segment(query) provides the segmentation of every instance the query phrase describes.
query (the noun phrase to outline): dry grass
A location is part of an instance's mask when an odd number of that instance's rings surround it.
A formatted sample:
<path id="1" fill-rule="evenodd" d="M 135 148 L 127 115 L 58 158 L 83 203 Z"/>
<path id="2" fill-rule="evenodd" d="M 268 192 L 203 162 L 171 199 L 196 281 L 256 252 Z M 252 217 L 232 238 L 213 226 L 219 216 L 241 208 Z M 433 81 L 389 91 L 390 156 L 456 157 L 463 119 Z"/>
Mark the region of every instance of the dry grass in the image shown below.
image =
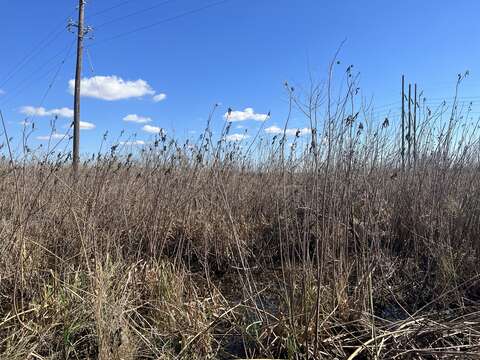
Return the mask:
<path id="1" fill-rule="evenodd" d="M 0 357 L 4 359 L 219 359 L 239 358 L 326 359 L 404 359 L 477 358 L 480 351 L 480 180 L 478 128 L 468 123 L 457 107 L 445 118 L 445 109 L 423 114 L 419 122 L 417 161 L 402 171 L 395 126 L 372 120 L 367 109 L 354 110 L 356 85 L 347 78 L 347 94 L 333 102 L 329 88 L 312 87 L 303 99 L 288 88 L 292 107 L 305 116 L 314 130 L 309 138 L 295 138 L 293 151 L 281 135 L 272 140 L 256 138 L 252 146 L 227 143 L 222 140 L 229 127 L 215 141 L 208 128 L 196 144 L 180 144 L 164 135 L 133 156 L 119 145 L 85 162 L 76 182 L 72 181 L 66 153 L 24 151 L 3 159 L 0 170 Z"/>

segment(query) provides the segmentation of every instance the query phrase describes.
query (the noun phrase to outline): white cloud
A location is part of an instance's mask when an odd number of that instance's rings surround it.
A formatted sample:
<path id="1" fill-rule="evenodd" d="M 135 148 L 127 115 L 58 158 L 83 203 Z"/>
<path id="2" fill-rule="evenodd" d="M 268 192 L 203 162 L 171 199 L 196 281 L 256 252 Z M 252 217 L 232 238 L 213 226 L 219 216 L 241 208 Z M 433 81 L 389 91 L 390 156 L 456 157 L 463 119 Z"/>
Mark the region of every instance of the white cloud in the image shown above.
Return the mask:
<path id="1" fill-rule="evenodd" d="M 123 118 L 123 120 L 129 122 L 133 122 L 141 124 L 146 123 L 151 121 L 153 120 L 149 117 L 146 117 L 140 116 L 136 114 L 129 114 Z"/>
<path id="2" fill-rule="evenodd" d="M 230 115 L 229 116 L 228 112 L 224 114 L 224 118 L 228 121 L 232 122 L 239 121 L 253 120 L 258 121 L 262 121 L 262 122 L 267 120 L 269 116 L 268 114 L 264 114 L 256 113 L 255 112 L 253 108 L 246 108 L 242 111 L 231 111 Z"/>
<path id="3" fill-rule="evenodd" d="M 289 128 L 285 129 L 285 134 L 288 136 L 296 136 L 297 132 L 299 136 L 309 135 L 307 134 L 311 133 L 311 129 L 309 128 Z M 267 128 L 266 127 L 265 132 L 274 135 L 284 134 L 284 129 L 280 128 L 276 126 L 271 126 Z"/>
<path id="4" fill-rule="evenodd" d="M 112 76 L 96 76 L 89 78 L 83 78 L 81 81 L 81 96 L 90 97 L 110 101 L 142 97 L 146 95 L 154 95 L 155 91 L 151 87 L 145 80 L 139 79 L 134 81 L 124 80 L 121 78 L 114 75 Z M 75 84 L 75 80 L 69 80 L 69 89 L 71 94 L 73 94 Z"/>
<path id="5" fill-rule="evenodd" d="M 48 110 L 43 107 L 24 106 L 20 109 L 20 113 L 30 116 L 37 116 L 41 117 L 50 116 L 55 116 L 67 118 L 72 118 L 74 114 L 73 110 L 65 107 L 57 109 L 54 109 Z"/>
<path id="6" fill-rule="evenodd" d="M 164 93 L 160 93 L 154 96 L 153 97 L 153 101 L 156 102 L 160 102 L 166 99 L 167 97 L 168 96 Z"/>
<path id="7" fill-rule="evenodd" d="M 33 123 L 32 122 L 24 120 L 22 121 L 20 121 L 19 124 L 25 127 L 29 126 Z"/>
<path id="8" fill-rule="evenodd" d="M 92 123 L 84 121 L 80 121 L 80 129 L 83 130 L 91 130 L 96 128 L 96 125 Z"/>
<path id="9" fill-rule="evenodd" d="M 138 146 L 145 145 L 145 142 L 142 140 L 135 140 L 133 141 L 122 141 L 121 140 L 120 145 L 131 146 Z"/>
<path id="10" fill-rule="evenodd" d="M 270 134 L 274 134 L 274 135 L 283 133 L 283 129 L 280 128 L 276 126 L 271 126 L 267 128 L 266 127 L 265 132 Z"/>
<path id="11" fill-rule="evenodd" d="M 46 141 L 56 139 L 62 139 L 68 137 L 64 134 L 58 133 L 54 133 L 50 135 L 40 136 L 36 137 L 37 140 Z"/>
<path id="12" fill-rule="evenodd" d="M 229 135 L 228 135 L 224 138 L 228 141 L 241 141 L 245 139 L 249 138 L 249 136 L 245 134 L 231 134 Z"/>
<path id="13" fill-rule="evenodd" d="M 162 132 L 162 128 L 155 126 L 148 125 L 144 125 L 142 128 L 143 131 L 154 134 L 160 134 L 158 133 Z"/>

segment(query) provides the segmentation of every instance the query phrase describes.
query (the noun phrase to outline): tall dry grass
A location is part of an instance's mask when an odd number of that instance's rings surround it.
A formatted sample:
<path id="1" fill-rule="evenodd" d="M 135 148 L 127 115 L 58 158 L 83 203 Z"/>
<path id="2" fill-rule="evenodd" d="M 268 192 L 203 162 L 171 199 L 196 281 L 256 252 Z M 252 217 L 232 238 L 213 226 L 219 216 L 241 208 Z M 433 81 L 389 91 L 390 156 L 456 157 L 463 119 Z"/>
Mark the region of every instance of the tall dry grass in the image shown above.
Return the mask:
<path id="1" fill-rule="evenodd" d="M 0 168 L 0 356 L 4 359 L 222 359 L 263 357 L 297 359 L 402 359 L 477 358 L 480 351 L 480 240 L 480 174 L 478 125 L 472 124 L 467 108 L 462 110 L 457 100 L 451 108 L 428 109 L 422 101 L 417 136 L 417 155 L 402 169 L 396 118 L 373 120 L 371 110 L 360 103 L 355 76 L 347 71 L 344 94 L 334 98 L 330 80 L 323 87 L 312 84 L 305 95 L 286 84 L 291 110 L 302 114 L 312 130 L 308 136 L 266 138 L 262 132 L 242 144 L 225 142 L 230 126 L 215 138 L 209 126 L 196 142 L 179 143 L 163 134 L 143 149 L 130 155 L 128 146 L 116 145 L 85 161 L 75 182 L 69 170 L 69 155 L 53 144 L 48 150 L 32 151 L 25 144 L 21 152 L 4 155 Z"/>

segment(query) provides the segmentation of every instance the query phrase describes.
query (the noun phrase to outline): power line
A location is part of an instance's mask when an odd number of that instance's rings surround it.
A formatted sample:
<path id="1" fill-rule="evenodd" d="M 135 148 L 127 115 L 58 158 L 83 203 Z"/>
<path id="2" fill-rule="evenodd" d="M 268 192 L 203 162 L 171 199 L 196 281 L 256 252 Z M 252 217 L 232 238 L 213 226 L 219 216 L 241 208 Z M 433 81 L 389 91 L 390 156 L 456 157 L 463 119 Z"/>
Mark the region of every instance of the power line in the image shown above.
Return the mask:
<path id="1" fill-rule="evenodd" d="M 164 5 L 172 2 L 176 0 L 166 0 L 154 5 L 137 11 L 126 15 L 109 20 L 99 25 L 95 26 L 95 29 L 101 28 L 107 25 L 135 16 L 149 11 L 155 9 Z"/>
<path id="2" fill-rule="evenodd" d="M 87 58 L 92 75 L 95 75 L 95 73 L 92 61 L 90 50 L 87 47 L 86 52 Z"/>
<path id="3" fill-rule="evenodd" d="M 15 75 L 29 64 L 37 55 L 41 53 L 41 51 L 50 45 L 55 41 L 56 41 L 61 34 L 61 31 L 60 31 L 56 33 L 55 37 L 50 40 L 50 41 L 40 48 L 37 49 L 29 53 L 11 70 L 0 84 L 0 87 L 4 87 Z"/>
<path id="4" fill-rule="evenodd" d="M 46 37 L 45 37 L 34 46 L 32 50 L 25 55 L 20 62 L 19 62 L 9 71 L 0 84 L 0 87 L 4 87 L 14 76 L 34 59 L 38 55 L 46 48 L 59 38 L 62 33 L 64 26 L 64 21 L 62 21 L 62 29 L 56 30 L 59 26 L 58 25 L 48 33 Z M 67 15 L 66 20 L 74 12 L 72 11 Z"/>
<path id="5" fill-rule="evenodd" d="M 65 48 L 61 51 L 40 66 L 33 72 L 17 85 L 13 92 L 9 92 L 6 96 L 1 98 L 0 102 L 4 105 L 8 103 L 14 99 L 21 93 L 26 89 L 34 85 L 36 81 L 43 79 L 46 76 L 53 72 L 57 69 L 57 65 L 48 69 L 46 72 L 42 73 L 39 77 L 35 77 L 40 71 L 56 59 L 65 52 Z M 74 42 L 73 40 L 71 44 L 67 49 L 66 54 L 64 58 L 60 64 L 63 64 L 67 60 L 73 46 Z M 35 81 L 31 79 L 35 78 Z"/>
<path id="6" fill-rule="evenodd" d="M 54 85 L 63 66 L 67 60 L 75 43 L 75 41 L 73 41 L 65 56 L 58 66 L 54 75 L 52 79 L 48 85 L 44 93 L 38 106 L 41 107 L 43 106 L 45 101 L 47 97 Z M 23 120 L 25 121 L 29 121 L 33 122 L 36 116 L 35 114 L 28 116 Z M 65 135 L 57 144 L 55 147 L 62 141 L 64 140 L 64 138 L 68 135 Z M 49 139 L 49 143 L 50 145 L 50 141 Z"/>
<path id="7" fill-rule="evenodd" d="M 214 2 L 201 7 L 196 8 L 179 14 L 171 17 L 166 18 L 154 23 L 147 25 L 139 27 L 130 31 L 119 34 L 99 41 L 95 41 L 91 46 L 97 45 L 106 42 L 114 40 L 123 37 L 145 30 L 152 28 L 156 26 L 176 20 L 180 18 L 200 12 L 226 3 L 231 0 L 222 0 L 220 1 Z"/>
<path id="8" fill-rule="evenodd" d="M 73 46 L 75 42 L 73 41 L 67 52 L 67 53 L 59 65 L 57 70 L 56 71 L 54 76 L 48 86 L 42 98 L 40 103 L 43 105 L 43 104 L 56 81 L 60 72 L 68 58 L 73 48 Z"/>
<path id="9" fill-rule="evenodd" d="M 376 106 L 373 107 L 377 110 L 384 108 L 388 108 L 389 107 L 396 106 L 394 105 L 400 106 L 400 103 L 398 102 L 392 102 L 387 104 Z"/>
<path id="10" fill-rule="evenodd" d="M 126 1 L 121 1 L 121 2 L 117 4 L 102 10 L 96 12 L 90 15 L 90 18 L 103 14 L 120 7 L 126 4 L 137 0 L 124 0 Z"/>
<path id="11" fill-rule="evenodd" d="M 459 96 L 455 97 L 449 96 L 451 97 L 444 97 L 446 98 L 439 97 L 435 97 L 429 98 L 431 97 L 425 97 L 427 101 L 433 100 L 434 101 L 454 101 L 455 99 L 458 101 L 459 101 L 479 100 L 480 96 Z"/>
<path id="12" fill-rule="evenodd" d="M 59 65 L 52 79 L 48 85 L 47 88 L 44 93 L 38 106 L 41 107 L 43 106 L 45 101 L 47 97 L 54 85 L 63 66 L 68 58 L 73 47 L 74 42 L 72 42 L 72 45 L 69 49 L 67 53 Z M 26 116 L 28 117 L 24 120 L 27 121 L 35 119 L 35 115 L 30 115 L 32 116 Z"/>
<path id="13" fill-rule="evenodd" d="M 447 105 L 453 103 L 456 97 L 437 97 L 433 98 L 427 97 L 423 97 L 425 98 L 425 102 L 422 100 L 418 101 L 419 104 L 424 103 L 427 105 L 441 105 L 444 103 Z M 372 107 L 374 112 L 379 114 L 388 112 L 393 108 L 400 107 L 401 104 L 395 102 L 391 103 L 377 106 L 373 105 Z M 475 104 L 480 102 L 480 96 L 457 96 L 456 101 L 460 104 L 471 103 Z"/>

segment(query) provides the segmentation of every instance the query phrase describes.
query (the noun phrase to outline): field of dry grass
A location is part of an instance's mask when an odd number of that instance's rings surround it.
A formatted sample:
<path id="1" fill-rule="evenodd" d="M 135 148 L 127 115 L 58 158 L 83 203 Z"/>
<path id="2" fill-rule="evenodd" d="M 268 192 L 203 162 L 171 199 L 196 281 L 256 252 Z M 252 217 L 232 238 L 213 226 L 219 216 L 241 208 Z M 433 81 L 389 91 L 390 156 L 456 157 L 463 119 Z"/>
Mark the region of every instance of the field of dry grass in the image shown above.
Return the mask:
<path id="1" fill-rule="evenodd" d="M 242 143 L 224 142 L 229 126 L 215 137 L 208 127 L 197 142 L 180 143 L 165 135 L 130 155 L 128 146 L 119 144 L 84 162 L 76 181 L 71 176 L 68 154 L 53 148 L 36 152 L 29 149 L 3 156 L 0 171 L 0 359 L 219 359 L 258 358 L 301 359 L 477 359 L 480 352 L 480 147 L 477 124 L 472 124 L 467 109 L 425 109 L 418 122 L 416 152 L 403 168 L 396 119 L 373 121 L 367 109 L 354 109 L 355 86 L 349 85 L 344 96 L 331 101 L 328 88 L 312 87 L 305 97 L 288 88 L 291 107 L 303 115 L 312 130 L 310 136 L 266 138 L 263 133 Z"/>

